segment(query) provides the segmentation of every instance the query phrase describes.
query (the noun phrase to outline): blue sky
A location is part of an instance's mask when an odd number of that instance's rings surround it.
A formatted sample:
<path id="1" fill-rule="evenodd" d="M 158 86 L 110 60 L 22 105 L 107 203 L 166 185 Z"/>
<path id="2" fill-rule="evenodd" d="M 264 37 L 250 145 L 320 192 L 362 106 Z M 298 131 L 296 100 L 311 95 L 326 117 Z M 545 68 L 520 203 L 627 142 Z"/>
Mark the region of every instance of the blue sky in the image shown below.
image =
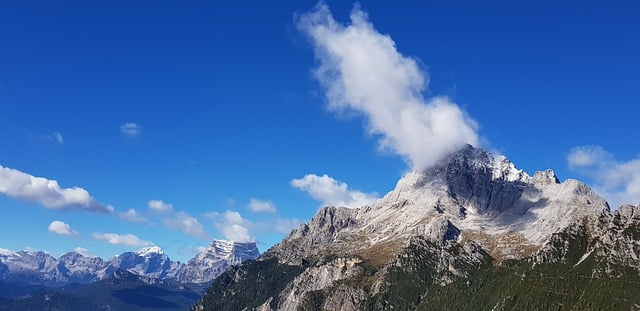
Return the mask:
<path id="1" fill-rule="evenodd" d="M 576 178 L 586 181 L 613 203 L 640 202 L 640 134 L 638 130 L 640 51 L 640 8 L 630 2 L 563 1 L 482 3 L 475 1 L 360 1 L 350 21 L 354 3 L 327 1 L 328 9 L 318 8 L 315 1 L 292 1 L 235 3 L 166 1 L 55 1 L 4 1 L 0 6 L 0 166 L 1 248 L 16 250 L 27 248 L 44 249 L 57 256 L 78 246 L 103 257 L 153 244 L 161 246 L 173 259 L 185 260 L 212 239 L 257 240 L 262 251 L 280 240 L 291 227 L 308 220 L 323 203 L 351 205 L 366 203 L 392 189 L 396 181 L 408 170 L 429 165 L 434 158 L 463 142 L 472 142 L 503 154 L 529 173 L 552 167 L 561 179 Z M 419 126 L 440 120 L 442 108 L 453 115 L 452 131 L 423 134 Z M 426 117 L 393 123 L 400 106 Z M 373 66 L 350 66 L 359 58 L 350 53 L 364 47 Z M 381 88 L 366 82 L 369 77 L 383 78 Z"/>

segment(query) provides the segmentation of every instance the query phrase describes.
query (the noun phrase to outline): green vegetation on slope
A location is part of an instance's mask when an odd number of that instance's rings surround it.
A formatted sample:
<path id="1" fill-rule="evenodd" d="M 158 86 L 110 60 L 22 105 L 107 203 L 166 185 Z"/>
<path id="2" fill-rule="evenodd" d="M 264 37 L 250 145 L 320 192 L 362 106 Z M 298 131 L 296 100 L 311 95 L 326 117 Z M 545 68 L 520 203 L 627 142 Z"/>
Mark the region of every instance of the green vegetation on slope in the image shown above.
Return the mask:
<path id="1" fill-rule="evenodd" d="M 256 308 L 271 299 L 272 308 L 276 306 L 278 294 L 283 290 L 286 285 L 302 272 L 304 268 L 300 266 L 296 266 L 279 264 L 277 258 L 269 258 L 264 260 L 250 261 L 246 262 L 239 268 L 235 267 L 228 270 L 217 278 L 206 292 L 199 303 L 205 306 L 205 310 L 227 311 Z"/>

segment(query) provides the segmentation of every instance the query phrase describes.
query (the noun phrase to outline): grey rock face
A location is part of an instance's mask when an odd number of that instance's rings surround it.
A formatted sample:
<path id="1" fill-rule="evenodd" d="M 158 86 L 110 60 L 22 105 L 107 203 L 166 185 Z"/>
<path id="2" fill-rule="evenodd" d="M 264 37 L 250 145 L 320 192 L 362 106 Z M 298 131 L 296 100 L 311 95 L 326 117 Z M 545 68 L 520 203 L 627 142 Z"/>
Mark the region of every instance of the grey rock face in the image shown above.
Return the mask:
<path id="1" fill-rule="evenodd" d="M 213 280 L 231 266 L 238 265 L 247 260 L 255 259 L 260 255 L 255 243 L 243 243 L 214 240 L 209 247 L 190 260 L 187 264 L 180 267 L 179 271 L 175 273 L 175 280 L 182 283 L 207 283 Z"/>

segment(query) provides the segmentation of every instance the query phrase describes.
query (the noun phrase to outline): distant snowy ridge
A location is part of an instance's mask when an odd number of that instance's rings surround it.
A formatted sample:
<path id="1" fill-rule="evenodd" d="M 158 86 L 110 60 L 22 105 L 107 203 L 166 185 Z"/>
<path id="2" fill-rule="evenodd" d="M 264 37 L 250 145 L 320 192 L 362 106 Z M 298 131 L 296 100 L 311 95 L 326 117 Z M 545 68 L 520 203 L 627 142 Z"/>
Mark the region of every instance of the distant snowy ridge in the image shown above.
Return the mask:
<path id="1" fill-rule="evenodd" d="M 107 278 L 113 275 L 117 270 L 125 270 L 137 275 L 155 279 L 171 281 L 181 283 L 206 283 L 210 282 L 232 265 L 236 265 L 248 260 L 257 258 L 259 253 L 255 242 L 249 243 L 240 243 L 218 240 L 214 240 L 209 246 L 186 263 L 172 261 L 161 248 L 156 246 L 146 247 L 134 252 L 126 252 L 115 256 L 108 260 L 97 257 L 89 257 L 76 252 L 70 252 L 56 258 L 43 251 L 12 251 L 3 249 L 0 253 L 0 280 L 30 284 L 57 286 L 72 283 L 88 283 Z"/>

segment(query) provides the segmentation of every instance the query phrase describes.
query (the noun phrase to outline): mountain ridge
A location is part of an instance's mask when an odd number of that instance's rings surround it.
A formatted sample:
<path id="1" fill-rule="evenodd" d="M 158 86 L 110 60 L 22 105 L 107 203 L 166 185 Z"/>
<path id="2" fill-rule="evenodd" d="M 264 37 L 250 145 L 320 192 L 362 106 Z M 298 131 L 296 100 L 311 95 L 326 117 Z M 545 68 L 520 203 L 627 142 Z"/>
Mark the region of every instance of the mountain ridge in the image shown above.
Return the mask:
<path id="1" fill-rule="evenodd" d="M 249 310 L 343 310 L 432 309 L 439 298 L 426 296 L 442 293 L 443 297 L 466 297 L 471 289 L 483 295 L 467 297 L 476 303 L 470 310 L 485 309 L 508 310 L 512 308 L 548 308 L 562 300 L 544 296 L 559 285 L 538 276 L 575 278 L 572 274 L 591 279 L 598 287 L 615 282 L 622 275 L 628 282 L 637 282 L 640 269 L 640 206 L 627 206 L 611 212 L 608 203 L 582 182 L 572 179 L 561 182 L 552 170 L 540 171 L 531 176 L 518 169 L 507 159 L 469 145 L 428 169 L 409 173 L 399 180 L 395 188 L 373 204 L 354 209 L 339 207 L 323 207 L 308 223 L 301 226 L 255 261 L 238 266 L 220 276 L 192 309 L 197 310 L 231 310 L 245 308 Z M 640 309 L 640 298 L 633 300 L 636 290 L 621 288 L 618 297 L 627 297 L 626 306 Z M 578 282 L 566 296 L 597 290 Z M 609 297 L 601 297 L 594 291 L 595 304 L 616 303 Z M 464 308 L 454 304 L 443 304 L 435 309 Z M 542 285 L 535 290 L 526 290 L 535 279 Z M 509 271 L 519 271 L 520 278 L 512 278 Z M 476 280 L 486 283 L 486 290 L 476 285 Z M 506 296 L 498 292 L 501 288 L 512 296 Z M 258 272 L 264 282 L 255 282 Z M 520 296 L 508 288 L 521 290 Z M 583 302 L 570 300 L 577 307 Z"/>
<path id="2" fill-rule="evenodd" d="M 99 257 L 86 256 L 77 252 L 68 252 L 56 258 L 43 251 L 19 251 L 0 255 L 0 281 L 50 286 L 60 286 L 72 283 L 86 284 L 105 279 L 112 276 L 119 270 L 124 270 L 140 276 L 180 283 L 208 283 L 230 266 L 239 264 L 246 260 L 258 258 L 259 253 L 255 243 L 239 243 L 220 240 L 213 240 L 210 245 L 186 263 L 172 261 L 158 246 L 146 247 L 136 251 L 125 252 L 106 260 Z M 219 245 L 227 246 L 226 252 L 220 254 Z"/>

